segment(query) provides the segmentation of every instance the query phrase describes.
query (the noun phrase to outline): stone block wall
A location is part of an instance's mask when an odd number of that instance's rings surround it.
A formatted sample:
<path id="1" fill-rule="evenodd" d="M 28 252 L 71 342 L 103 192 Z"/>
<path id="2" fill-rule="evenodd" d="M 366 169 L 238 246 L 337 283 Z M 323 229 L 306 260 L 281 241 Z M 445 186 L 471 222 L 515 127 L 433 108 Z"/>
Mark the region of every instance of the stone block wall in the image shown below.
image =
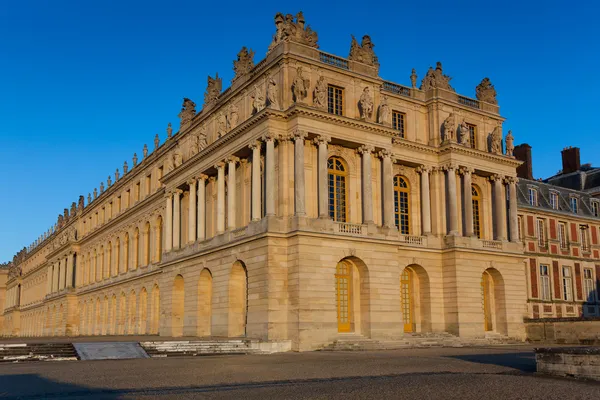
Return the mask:
<path id="1" fill-rule="evenodd" d="M 562 376 L 567 376 L 586 379 L 591 379 L 600 381 L 600 348 L 596 347 L 577 347 L 575 348 L 541 348 L 535 349 L 536 356 L 537 372 L 553 375 Z"/>
<path id="2" fill-rule="evenodd" d="M 547 318 L 545 319 L 526 319 L 525 324 L 527 335 L 527 340 L 531 342 L 537 342 L 563 344 L 577 344 L 600 345 L 600 318 Z"/>

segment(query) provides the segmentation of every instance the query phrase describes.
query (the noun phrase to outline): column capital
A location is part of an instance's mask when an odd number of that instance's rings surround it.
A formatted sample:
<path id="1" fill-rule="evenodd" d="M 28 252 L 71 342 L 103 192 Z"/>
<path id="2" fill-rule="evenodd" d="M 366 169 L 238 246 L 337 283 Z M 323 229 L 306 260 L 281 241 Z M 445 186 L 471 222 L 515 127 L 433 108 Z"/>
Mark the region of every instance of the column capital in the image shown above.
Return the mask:
<path id="1" fill-rule="evenodd" d="M 277 140 L 280 142 L 294 141 L 295 139 L 294 135 L 292 134 L 282 134 L 277 137 Z"/>
<path id="2" fill-rule="evenodd" d="M 179 195 L 183 194 L 183 190 L 179 189 L 175 189 L 173 192 L 174 194 L 178 194 Z"/>
<path id="3" fill-rule="evenodd" d="M 493 182 L 497 181 L 501 181 L 505 178 L 504 177 L 498 174 L 494 174 L 489 177 L 489 180 Z"/>
<path id="4" fill-rule="evenodd" d="M 234 156 L 230 156 L 230 157 L 225 158 L 224 162 L 227 163 L 235 163 L 239 162 L 240 159 L 239 158 Z"/>
<path id="5" fill-rule="evenodd" d="M 255 141 L 254 141 L 249 144 L 249 148 L 252 150 L 259 149 L 261 148 L 261 141 L 257 140 Z"/>
<path id="6" fill-rule="evenodd" d="M 440 167 L 444 171 L 448 171 L 448 172 L 452 171 L 452 172 L 456 171 L 458 167 L 454 164 L 453 163 L 449 163 Z"/>
<path id="7" fill-rule="evenodd" d="M 378 157 L 383 158 L 381 159 L 390 158 L 391 160 L 392 154 L 391 150 L 386 149 L 382 149 L 377 153 Z"/>
<path id="8" fill-rule="evenodd" d="M 474 168 L 465 166 L 461 166 L 460 168 L 459 166 L 459 173 L 462 175 L 472 175 L 474 172 Z"/>
<path id="9" fill-rule="evenodd" d="M 166 191 L 164 194 L 164 198 L 167 199 L 168 199 L 172 198 L 173 194 L 173 192 L 171 191 Z"/>
<path id="10" fill-rule="evenodd" d="M 219 162 L 214 165 L 215 170 L 216 169 L 223 169 L 225 165 L 225 163 L 223 162 Z"/>
<path id="11" fill-rule="evenodd" d="M 207 180 L 208 178 L 209 177 L 205 174 L 199 174 L 197 178 L 198 180 L 203 181 Z"/>
<path id="12" fill-rule="evenodd" d="M 243 165 L 244 164 L 246 164 L 250 161 L 246 158 L 243 158 L 239 160 L 239 163 Z"/>
<path id="13" fill-rule="evenodd" d="M 327 135 L 320 135 L 314 138 L 314 142 L 316 145 L 325 144 L 331 142 L 331 137 Z"/>
<path id="14" fill-rule="evenodd" d="M 303 130 L 299 129 L 295 129 L 292 135 L 294 141 L 307 139 L 306 138 L 307 136 L 307 132 Z"/>
<path id="15" fill-rule="evenodd" d="M 194 185 L 196 185 L 197 182 L 197 178 L 193 177 L 188 180 L 187 181 L 186 183 L 191 186 Z"/>
<path id="16" fill-rule="evenodd" d="M 209 182 L 214 183 L 217 179 L 217 177 L 215 176 L 211 176 L 208 178 Z"/>
<path id="17" fill-rule="evenodd" d="M 505 183 L 510 184 L 514 184 L 518 183 L 519 179 L 516 177 L 508 176 L 504 178 Z"/>
<path id="18" fill-rule="evenodd" d="M 277 135 L 272 132 L 267 132 L 261 136 L 261 140 L 265 142 L 274 141 L 276 140 L 278 135 Z"/>
<path id="19" fill-rule="evenodd" d="M 431 172 L 433 169 L 433 167 L 425 165 L 419 165 L 415 170 L 417 173 L 422 174 Z"/>
<path id="20" fill-rule="evenodd" d="M 362 145 L 364 146 L 360 146 L 357 150 L 357 152 L 364 155 L 367 154 L 367 155 L 373 153 L 374 149 L 374 147 L 370 145 Z"/>

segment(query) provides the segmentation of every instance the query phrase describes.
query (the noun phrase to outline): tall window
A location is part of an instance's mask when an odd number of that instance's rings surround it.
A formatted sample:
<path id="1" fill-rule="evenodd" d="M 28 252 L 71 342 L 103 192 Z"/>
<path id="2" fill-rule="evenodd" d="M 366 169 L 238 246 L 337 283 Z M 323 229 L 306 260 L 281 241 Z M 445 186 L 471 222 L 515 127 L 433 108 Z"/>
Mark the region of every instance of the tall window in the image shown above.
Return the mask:
<path id="1" fill-rule="evenodd" d="M 571 268 L 567 266 L 563 266 L 562 268 L 563 276 L 563 300 L 568 301 L 572 301 L 573 297 L 572 288 L 572 277 Z"/>
<path id="2" fill-rule="evenodd" d="M 570 199 L 570 203 L 571 209 L 573 213 L 578 213 L 578 199 L 575 197 L 571 197 Z"/>
<path id="3" fill-rule="evenodd" d="M 590 302 L 594 302 L 595 301 L 594 296 L 594 285 L 593 272 L 591 268 L 584 268 L 583 272 L 584 278 L 584 301 Z"/>
<path id="4" fill-rule="evenodd" d="M 481 231 L 480 212 L 481 198 L 480 194 L 478 190 L 475 186 L 472 186 L 472 197 L 473 219 L 473 231 L 477 238 L 481 238 Z"/>
<path id="5" fill-rule="evenodd" d="M 545 225 L 545 221 L 542 219 L 538 219 L 537 222 L 537 229 L 538 243 L 540 247 L 546 247 L 546 238 Z"/>
<path id="6" fill-rule="evenodd" d="M 537 198 L 537 190 L 533 188 L 528 188 L 528 198 L 529 204 L 533 206 L 537 206 L 538 203 Z"/>
<path id="7" fill-rule="evenodd" d="M 477 127 L 475 125 L 469 124 L 467 122 L 467 124 L 469 131 L 470 140 L 470 144 L 472 148 L 476 148 L 476 140 L 477 134 L 476 136 L 477 131 Z"/>
<path id="8" fill-rule="evenodd" d="M 394 191 L 395 213 L 395 222 L 398 229 L 401 234 L 410 234 L 410 227 L 409 218 L 410 214 L 409 209 L 409 189 L 408 184 L 405 178 L 400 176 L 394 176 Z"/>
<path id="9" fill-rule="evenodd" d="M 550 283 L 549 269 L 548 265 L 540 265 L 540 277 L 541 291 L 540 298 L 547 301 L 551 300 Z"/>
<path id="10" fill-rule="evenodd" d="M 566 233 L 566 223 L 560 222 L 558 228 L 558 235 L 561 249 L 566 249 L 568 246 L 567 238 Z"/>
<path id="11" fill-rule="evenodd" d="M 344 93 L 344 89 L 336 86 L 330 85 L 328 87 L 328 112 L 334 114 L 339 115 L 343 115 L 343 97 Z"/>
<path id="12" fill-rule="evenodd" d="M 552 192 L 550 194 L 550 201 L 552 209 L 558 210 L 559 206 L 559 201 L 558 193 Z"/>
<path id="13" fill-rule="evenodd" d="M 518 239 L 521 240 L 523 239 L 523 231 L 522 233 L 523 227 L 523 220 L 522 216 L 518 216 Z"/>
<path id="14" fill-rule="evenodd" d="M 403 138 L 405 137 L 405 114 L 401 112 L 396 111 L 392 111 L 392 128 L 400 132 L 397 135 Z"/>
<path id="15" fill-rule="evenodd" d="M 592 209 L 592 212 L 593 216 L 598 217 L 600 216 L 599 204 L 598 201 L 592 201 L 591 205 Z"/>
<path id="16" fill-rule="evenodd" d="M 347 197 L 347 192 L 346 188 L 347 182 L 347 169 L 341 158 L 335 157 L 328 158 L 328 182 L 329 212 L 330 216 L 334 221 L 341 222 L 347 222 L 347 209 L 346 205 Z"/>
<path id="17" fill-rule="evenodd" d="M 589 246 L 588 233 L 588 226 L 586 225 L 581 225 L 579 226 L 580 232 L 580 240 L 582 251 L 588 251 L 590 250 Z"/>

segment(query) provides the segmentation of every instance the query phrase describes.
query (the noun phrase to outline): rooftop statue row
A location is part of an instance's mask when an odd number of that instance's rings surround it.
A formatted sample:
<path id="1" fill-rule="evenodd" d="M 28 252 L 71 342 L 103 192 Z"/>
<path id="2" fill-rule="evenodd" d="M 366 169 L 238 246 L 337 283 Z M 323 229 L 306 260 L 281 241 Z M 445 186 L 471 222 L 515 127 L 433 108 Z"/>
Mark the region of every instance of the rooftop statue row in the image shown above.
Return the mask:
<path id="1" fill-rule="evenodd" d="M 291 14 L 286 14 L 285 16 L 281 13 L 276 13 L 275 18 L 276 32 L 270 45 L 268 50 L 270 51 L 281 42 L 288 41 L 294 41 L 311 47 L 318 48 L 318 35 L 307 24 L 305 27 L 305 20 L 302 12 L 300 11 L 295 17 Z"/>
<path id="2" fill-rule="evenodd" d="M 468 124 L 463 120 L 461 124 L 458 127 L 458 142 L 457 139 L 457 135 L 456 118 L 454 114 L 450 114 L 445 120 L 442 125 L 442 138 L 444 143 L 448 143 L 457 142 L 471 148 L 471 138 Z M 501 155 L 503 154 L 501 125 L 497 125 L 488 136 L 487 142 L 488 151 L 492 153 Z M 513 158 L 514 144 L 514 138 L 510 129 L 505 139 L 505 155 Z"/>

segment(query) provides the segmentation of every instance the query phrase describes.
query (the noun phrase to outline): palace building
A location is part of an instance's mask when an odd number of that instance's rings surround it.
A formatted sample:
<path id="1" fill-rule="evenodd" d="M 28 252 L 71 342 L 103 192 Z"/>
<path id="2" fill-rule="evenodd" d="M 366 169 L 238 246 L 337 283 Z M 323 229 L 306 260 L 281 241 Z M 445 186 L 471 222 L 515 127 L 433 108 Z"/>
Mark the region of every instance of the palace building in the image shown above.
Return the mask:
<path id="1" fill-rule="evenodd" d="M 91 194 L 64 210 L 54 227 L 16 255 L 9 267 L 0 330 L 6 336 L 134 335 L 244 337 L 272 341 L 289 340 L 294 351 L 321 349 L 344 335 L 376 340 L 397 340 L 411 334 L 445 332 L 463 338 L 492 337 L 525 340 L 528 321 L 546 318 L 600 316 L 596 285 L 600 275 L 599 208 L 593 168 L 579 165 L 578 148 L 563 151 L 563 173 L 544 181 L 533 180 L 529 145 L 514 146 L 511 131 L 504 135 L 495 89 L 487 77 L 477 86 L 475 99 L 455 92 L 440 62 L 419 81 L 414 68 L 407 86 L 383 80 L 370 36 L 352 40 L 348 57 L 339 57 L 319 50 L 318 36 L 299 15 L 275 15 L 275 33 L 265 58 L 255 65 L 253 51 L 243 47 L 236 57 L 232 85 L 223 92 L 221 77 L 209 77 L 201 111 L 191 99 L 184 99 L 178 133 L 168 127 L 164 143 L 156 136 L 152 151 L 146 147 Z"/>

